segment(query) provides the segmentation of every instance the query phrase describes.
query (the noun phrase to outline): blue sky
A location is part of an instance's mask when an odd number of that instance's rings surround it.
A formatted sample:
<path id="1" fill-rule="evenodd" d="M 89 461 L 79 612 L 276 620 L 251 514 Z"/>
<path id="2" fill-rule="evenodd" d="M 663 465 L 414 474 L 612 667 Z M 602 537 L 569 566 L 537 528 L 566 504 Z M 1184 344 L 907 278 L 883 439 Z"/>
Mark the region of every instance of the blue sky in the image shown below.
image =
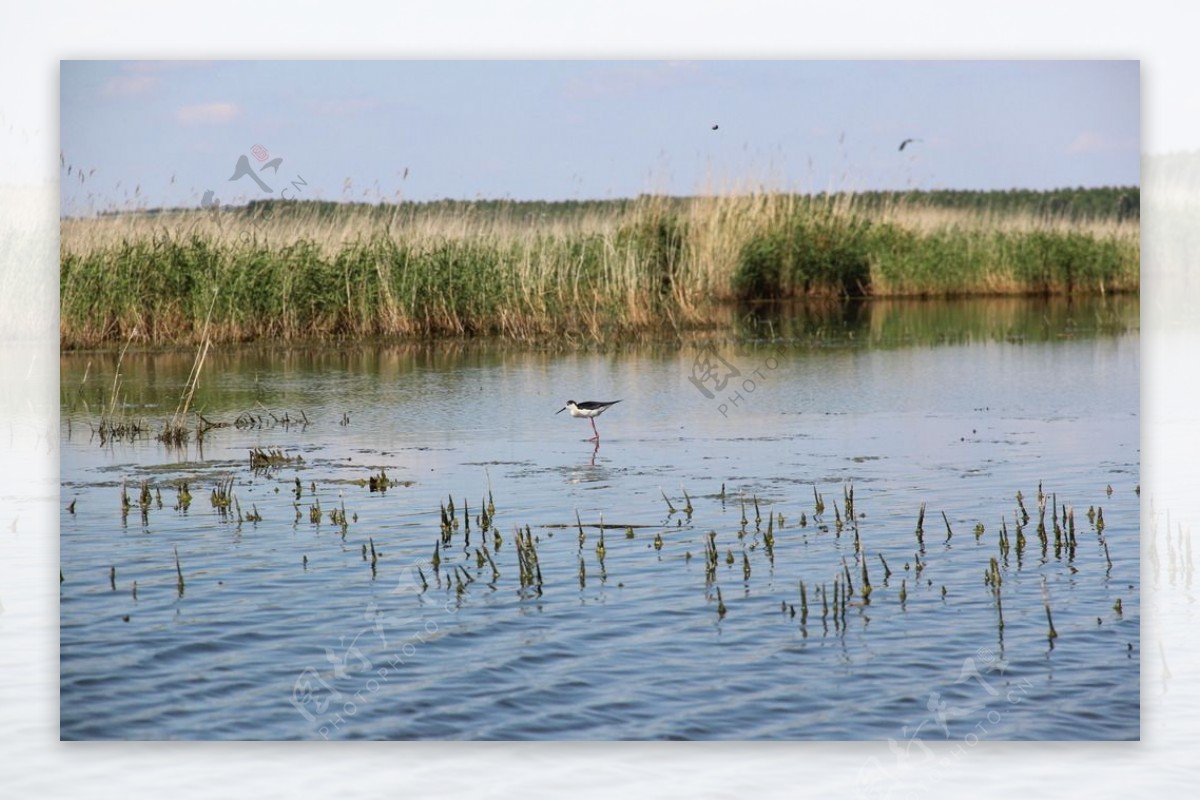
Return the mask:
<path id="1" fill-rule="evenodd" d="M 75 215 L 110 209 L 199 205 L 208 190 L 223 204 L 277 196 L 365 201 L 453 198 L 573 199 L 630 197 L 645 192 L 692 194 L 760 186 L 800 191 L 892 189 L 1033 189 L 1139 184 L 1140 76 L 1137 61 L 475 61 L 62 61 L 61 72 L 62 213 Z M 263 185 L 246 175 L 230 180 L 242 155 Z M 906 138 L 918 138 L 901 152 L 897 146 Z"/>

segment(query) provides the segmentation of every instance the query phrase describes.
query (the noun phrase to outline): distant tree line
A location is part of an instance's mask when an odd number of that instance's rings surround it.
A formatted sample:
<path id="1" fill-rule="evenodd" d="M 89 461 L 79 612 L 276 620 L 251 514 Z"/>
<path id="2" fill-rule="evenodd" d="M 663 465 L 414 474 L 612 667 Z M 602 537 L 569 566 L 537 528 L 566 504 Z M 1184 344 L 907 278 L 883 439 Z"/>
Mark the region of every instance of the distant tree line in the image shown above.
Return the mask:
<path id="1" fill-rule="evenodd" d="M 1140 188 L 1136 186 L 1109 187 L 1052 189 L 867 191 L 850 193 L 821 193 L 798 196 L 804 204 L 826 204 L 848 201 L 858 210 L 872 210 L 898 205 L 956 209 L 973 212 L 1001 214 L 1025 214 L 1072 220 L 1140 220 Z M 552 219 L 596 212 L 608 214 L 631 211 L 648 197 L 626 199 L 537 201 L 511 199 L 410 201 L 372 203 L 313 200 L 253 200 L 242 207 L 225 206 L 226 210 L 240 210 L 249 216 L 292 214 L 324 220 L 350 215 L 387 219 L 397 213 L 417 215 L 437 214 L 491 216 L 517 220 Z M 685 195 L 654 199 L 668 208 L 688 203 L 690 198 Z M 149 215 L 187 211 L 182 209 L 153 208 L 134 212 Z M 130 212 L 100 212 L 104 216 Z"/>
<path id="2" fill-rule="evenodd" d="M 1135 186 L 1093 187 L 1064 188 L 1049 190 L 1012 189 L 1006 190 L 914 190 L 902 192 L 861 192 L 854 195 L 854 204 L 867 206 L 892 204 L 897 202 L 988 213 L 1024 213 L 1039 216 L 1059 217 L 1074 221 L 1090 219 L 1140 220 L 1140 188 Z"/>

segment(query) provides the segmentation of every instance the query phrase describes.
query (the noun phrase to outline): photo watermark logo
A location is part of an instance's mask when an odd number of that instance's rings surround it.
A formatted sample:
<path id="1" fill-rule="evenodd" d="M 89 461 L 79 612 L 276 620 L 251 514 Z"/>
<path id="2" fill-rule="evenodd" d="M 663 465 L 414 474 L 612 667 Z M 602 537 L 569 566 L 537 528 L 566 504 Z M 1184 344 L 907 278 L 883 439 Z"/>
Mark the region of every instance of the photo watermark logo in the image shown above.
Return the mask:
<path id="1" fill-rule="evenodd" d="M 227 181 L 232 182 L 248 177 L 256 184 L 263 194 L 273 195 L 276 191 L 259 176 L 263 172 L 270 168 L 276 177 L 283 162 L 283 157 L 271 158 L 268 149 L 257 142 L 251 149 L 251 155 L 263 165 L 255 170 L 247 156 L 242 153 L 236 160 L 233 174 Z M 278 192 L 280 200 L 294 199 L 288 193 L 299 194 L 309 185 L 298 173 L 296 178 Z M 202 197 L 201 207 L 219 209 L 221 204 L 213 189 L 207 189 Z"/>
<path id="2" fill-rule="evenodd" d="M 401 674 L 405 665 L 417 655 L 419 647 L 438 635 L 441 629 L 437 621 L 420 615 L 389 616 L 372 600 L 363 611 L 364 624 L 348 639 L 340 636 L 337 648 L 325 647 L 325 673 L 310 665 L 299 673 L 292 687 L 290 703 L 320 737 L 329 740 L 361 712 L 372 697 Z M 388 595 L 417 597 L 425 591 L 424 578 L 417 582 L 418 567 L 412 564 Z M 438 608 L 449 614 L 464 600 L 465 591 Z M 360 641 L 369 632 L 373 637 Z"/>
<path id="3" fill-rule="evenodd" d="M 769 374 L 779 368 L 779 356 L 783 354 L 778 350 L 774 351 L 752 369 L 744 370 L 728 361 L 711 345 L 704 345 L 694 359 L 689 382 L 709 401 L 717 400 L 716 409 L 724 417 L 728 418 L 730 411 L 741 407 L 758 388 L 769 379 Z"/>
<path id="4" fill-rule="evenodd" d="M 922 797 L 929 793 L 930 767 L 946 767 L 959 760 L 1000 725 L 1008 708 L 1023 702 L 1034 684 L 1028 679 L 1019 679 L 999 689 L 989 678 L 992 674 L 1002 675 L 1009 665 L 988 647 L 980 647 L 973 656 L 964 659 L 958 678 L 953 685 L 976 683 L 980 695 L 964 705 L 954 705 L 942 699 L 942 692 L 931 691 L 925 704 L 929 714 L 916 727 L 902 726 L 902 743 L 891 737 L 886 738 L 896 764 L 888 768 L 875 757 L 869 758 L 860 770 L 858 786 L 864 794 L 881 798 L 904 797 Z M 949 752 L 939 747 L 940 756 L 919 736 L 927 728 L 943 735 L 938 741 L 954 743 Z M 969 728 L 963 737 L 951 737 L 951 725 L 958 731 L 965 722 Z"/>

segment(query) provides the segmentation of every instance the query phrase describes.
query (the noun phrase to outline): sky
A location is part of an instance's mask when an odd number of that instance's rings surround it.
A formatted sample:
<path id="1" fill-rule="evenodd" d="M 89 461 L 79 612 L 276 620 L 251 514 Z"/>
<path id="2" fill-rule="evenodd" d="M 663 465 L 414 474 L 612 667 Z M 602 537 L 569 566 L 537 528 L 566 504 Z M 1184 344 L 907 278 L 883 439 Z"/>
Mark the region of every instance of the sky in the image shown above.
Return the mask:
<path id="1" fill-rule="evenodd" d="M 103 61 L 63 60 L 60 67 L 61 215 L 84 216 L 103 211 L 225 203 L 280 197 L 366 202 L 442 199 L 612 199 L 652 192 L 685 195 L 763 188 L 805 192 L 886 189 L 1028 189 L 1140 184 L 1140 64 L 1136 60 L 1070 61 Z"/>

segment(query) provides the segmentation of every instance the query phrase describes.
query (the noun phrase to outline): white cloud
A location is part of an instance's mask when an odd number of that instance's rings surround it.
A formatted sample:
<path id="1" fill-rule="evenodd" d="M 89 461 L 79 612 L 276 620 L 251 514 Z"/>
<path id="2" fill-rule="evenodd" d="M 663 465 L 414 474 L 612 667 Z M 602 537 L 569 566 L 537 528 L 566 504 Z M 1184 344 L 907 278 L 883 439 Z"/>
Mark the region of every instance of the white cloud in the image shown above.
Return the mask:
<path id="1" fill-rule="evenodd" d="M 1116 138 L 1093 131 L 1084 131 L 1077 135 L 1075 139 L 1068 145 L 1065 152 L 1069 154 L 1107 152 L 1121 150 L 1137 149 L 1138 145 L 1136 141 Z"/>
<path id="2" fill-rule="evenodd" d="M 159 87 L 170 74 L 181 70 L 205 68 L 211 67 L 211 62 L 199 61 L 134 61 L 132 62 L 120 62 L 118 66 L 119 72 L 108 79 L 101 87 L 101 94 L 107 97 L 127 97 L 139 95 Z"/>
<path id="3" fill-rule="evenodd" d="M 208 61 L 134 61 L 122 63 L 121 67 L 124 71 L 148 74 L 172 72 L 181 70 L 212 67 L 214 62 Z"/>
<path id="4" fill-rule="evenodd" d="M 381 101 L 375 98 L 366 97 L 358 98 L 339 98 L 327 100 L 312 100 L 307 103 L 309 110 L 318 115 L 337 116 L 343 116 L 376 109 L 382 106 Z"/>
<path id="5" fill-rule="evenodd" d="M 125 97 L 138 95 L 148 91 L 159 85 L 160 81 L 157 77 L 146 74 L 119 74 L 108 79 L 102 86 L 102 94 L 108 97 Z"/>
<path id="6" fill-rule="evenodd" d="M 661 62 L 646 64 L 626 64 L 615 62 L 592 70 L 585 74 L 566 81 L 565 92 L 568 97 L 585 98 L 608 95 L 623 95 L 646 90 L 657 90 L 682 83 L 700 74 L 700 66 L 693 62 Z"/>
<path id="7" fill-rule="evenodd" d="M 216 124 L 228 122 L 238 116 L 239 110 L 235 103 L 225 102 L 210 103 L 185 106 L 178 109 L 176 113 L 176 118 L 179 122 L 190 125 L 195 124 Z"/>

